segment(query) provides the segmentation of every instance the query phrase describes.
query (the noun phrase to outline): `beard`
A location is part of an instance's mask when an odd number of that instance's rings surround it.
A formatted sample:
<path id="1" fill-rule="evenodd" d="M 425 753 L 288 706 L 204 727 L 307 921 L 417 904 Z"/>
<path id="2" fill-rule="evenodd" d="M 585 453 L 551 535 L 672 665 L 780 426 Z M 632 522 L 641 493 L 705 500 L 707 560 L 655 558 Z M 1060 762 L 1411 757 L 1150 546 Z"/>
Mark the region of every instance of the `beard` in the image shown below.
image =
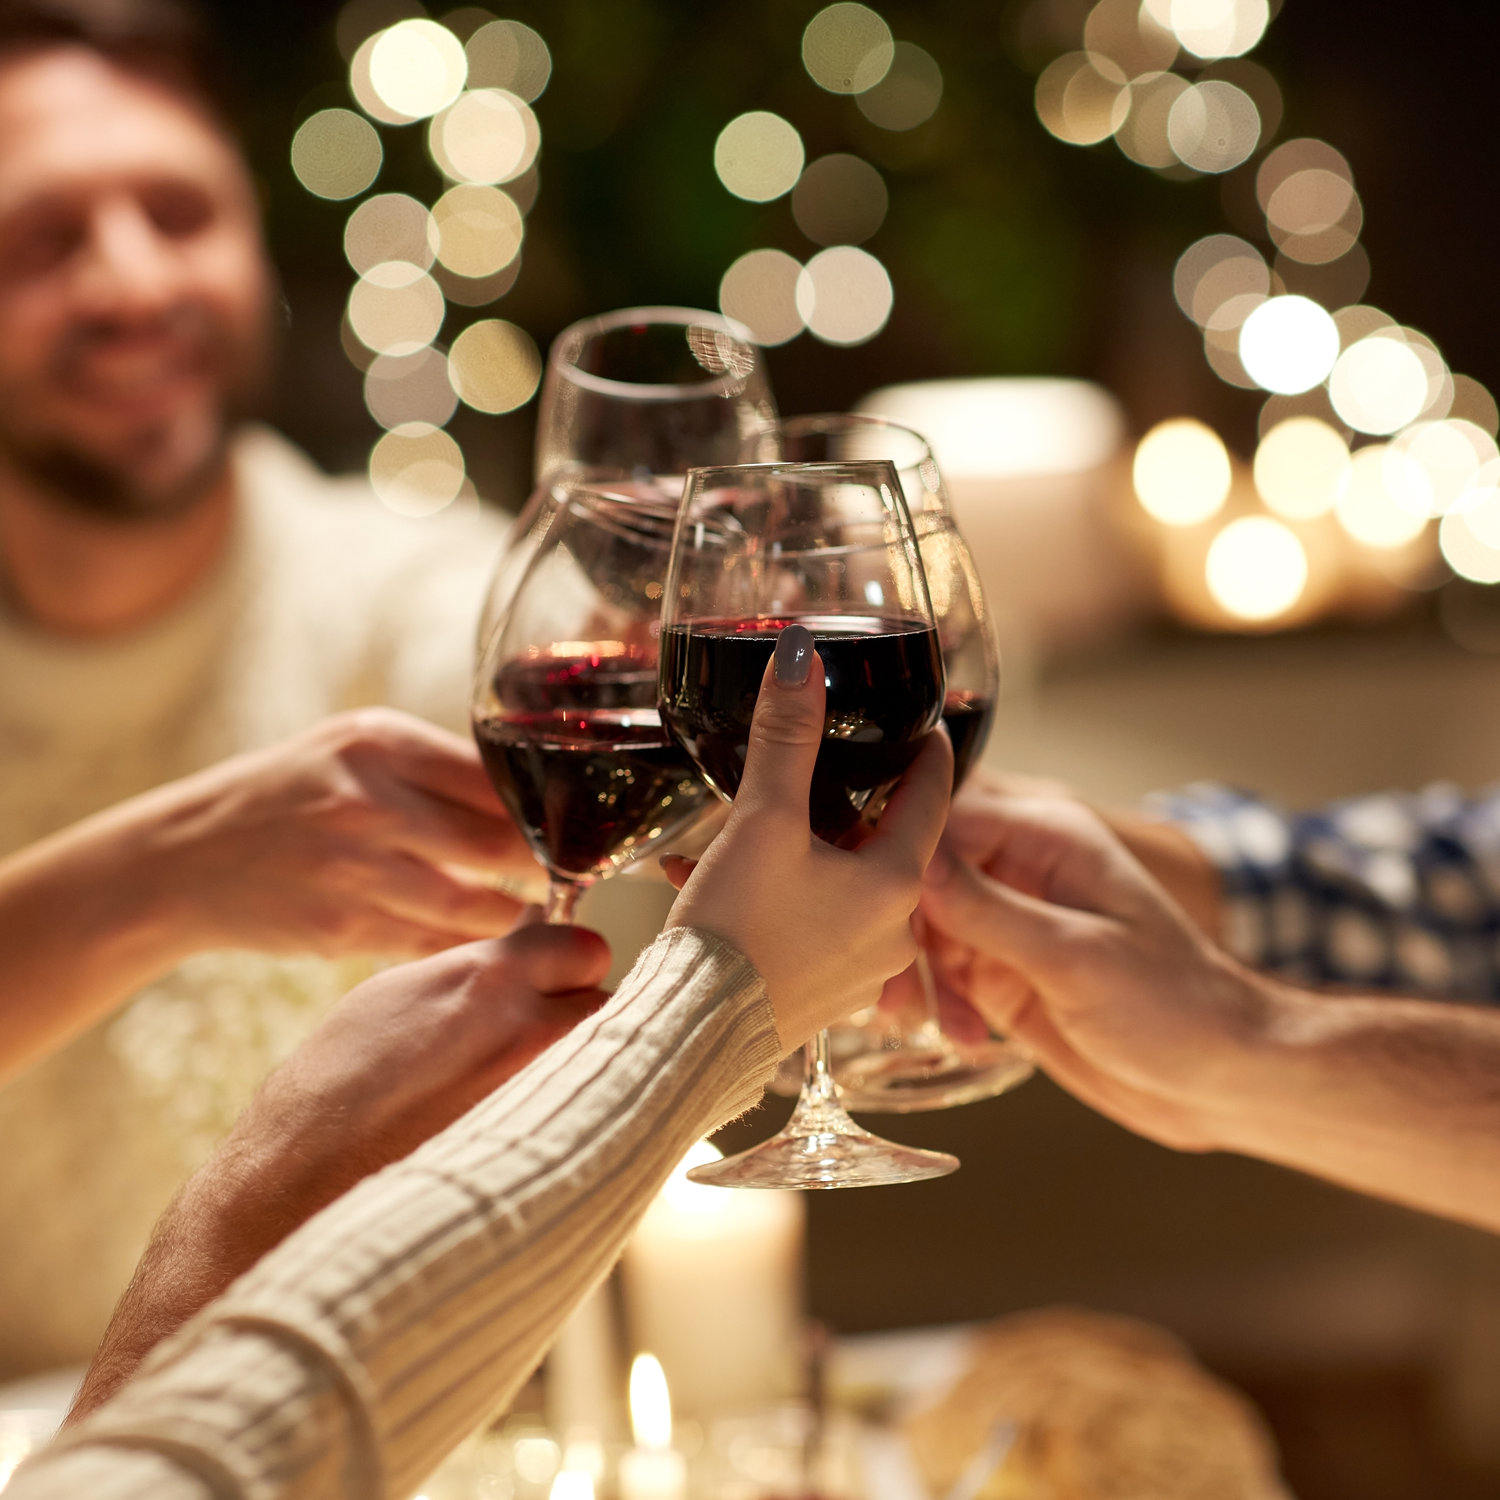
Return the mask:
<path id="1" fill-rule="evenodd" d="M 243 422 L 264 413 L 273 333 L 269 318 L 252 336 L 237 337 L 217 319 L 194 307 L 175 309 L 166 318 L 187 331 L 199 347 L 206 365 L 218 375 L 215 399 L 202 412 L 142 424 L 118 453 L 109 453 L 63 434 L 38 435 L 23 431 L 5 418 L 5 403 L 0 402 L 0 461 L 46 498 L 79 515 L 121 523 L 165 522 L 189 512 L 213 490 L 223 473 L 233 432 Z M 73 330 L 59 351 L 56 363 L 63 374 L 98 341 L 109 339 L 113 330 L 106 324 L 89 324 Z"/>

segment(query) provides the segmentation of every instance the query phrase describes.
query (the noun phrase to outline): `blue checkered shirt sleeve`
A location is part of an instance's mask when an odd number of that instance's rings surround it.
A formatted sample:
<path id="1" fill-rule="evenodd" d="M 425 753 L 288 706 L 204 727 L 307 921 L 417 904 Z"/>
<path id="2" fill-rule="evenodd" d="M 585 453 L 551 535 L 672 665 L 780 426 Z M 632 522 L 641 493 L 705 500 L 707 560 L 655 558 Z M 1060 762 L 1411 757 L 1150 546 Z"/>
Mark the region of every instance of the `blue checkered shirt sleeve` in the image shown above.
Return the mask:
<path id="1" fill-rule="evenodd" d="M 1308 813 L 1291 813 L 1255 796 L 1216 784 L 1202 783 L 1147 798 L 1147 813 L 1178 824 L 1222 873 L 1225 946 L 1247 963 L 1305 983 L 1331 983 L 1500 1003 L 1500 786 L 1469 796 L 1449 784 L 1435 784 L 1415 793 L 1385 793 L 1341 801 Z"/>

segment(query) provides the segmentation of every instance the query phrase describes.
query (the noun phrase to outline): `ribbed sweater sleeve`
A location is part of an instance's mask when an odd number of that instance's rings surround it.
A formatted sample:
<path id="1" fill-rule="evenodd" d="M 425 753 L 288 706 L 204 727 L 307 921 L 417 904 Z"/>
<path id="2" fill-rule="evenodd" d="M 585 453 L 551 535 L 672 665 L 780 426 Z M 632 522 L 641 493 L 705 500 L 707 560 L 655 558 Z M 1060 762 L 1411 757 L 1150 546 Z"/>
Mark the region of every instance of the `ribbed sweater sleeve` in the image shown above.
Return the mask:
<path id="1" fill-rule="evenodd" d="M 647 1204 L 693 1141 L 756 1103 L 779 1057 L 774 1018 L 754 968 L 728 944 L 692 929 L 673 929 L 648 948 L 607 1006 L 426 1146 L 361 1184 L 306 1224 L 155 1352 L 116 1397 L 21 1471 L 11 1481 L 12 1500 L 68 1500 L 85 1493 L 113 1500 L 303 1497 L 401 1500 L 471 1431 L 508 1403 L 542 1357 L 570 1310 L 607 1273 Z"/>

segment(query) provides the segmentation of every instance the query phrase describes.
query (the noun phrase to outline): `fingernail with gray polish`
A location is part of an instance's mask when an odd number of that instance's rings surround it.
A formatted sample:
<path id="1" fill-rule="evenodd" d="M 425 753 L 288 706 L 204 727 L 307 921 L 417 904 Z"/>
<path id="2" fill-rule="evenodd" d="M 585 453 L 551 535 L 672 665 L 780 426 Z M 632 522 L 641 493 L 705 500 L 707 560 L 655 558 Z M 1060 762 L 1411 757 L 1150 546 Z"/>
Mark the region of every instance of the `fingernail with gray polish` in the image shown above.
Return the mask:
<path id="1" fill-rule="evenodd" d="M 779 634 L 774 653 L 774 675 L 778 684 L 784 686 L 801 686 L 807 679 L 812 662 L 814 643 L 812 635 L 804 626 L 793 624 L 785 627 Z"/>

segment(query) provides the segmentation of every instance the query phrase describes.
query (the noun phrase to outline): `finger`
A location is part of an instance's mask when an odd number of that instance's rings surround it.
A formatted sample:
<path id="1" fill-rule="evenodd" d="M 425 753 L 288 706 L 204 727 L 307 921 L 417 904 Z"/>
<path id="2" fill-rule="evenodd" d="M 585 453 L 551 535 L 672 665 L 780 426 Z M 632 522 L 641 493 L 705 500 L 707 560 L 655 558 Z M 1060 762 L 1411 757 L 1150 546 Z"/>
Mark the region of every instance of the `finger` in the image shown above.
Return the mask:
<path id="1" fill-rule="evenodd" d="M 1088 918 L 1084 913 L 1053 905 L 992 880 L 942 849 L 934 856 L 924 879 L 922 906 L 926 918 L 944 934 L 968 944 L 981 953 L 1013 966 L 1029 978 L 1040 978 L 1050 972 L 1065 944 L 1079 935 Z"/>
<path id="2" fill-rule="evenodd" d="M 697 865 L 697 860 L 678 855 L 669 854 L 662 857 L 659 862 L 668 880 L 677 891 L 681 891 Z"/>
<path id="3" fill-rule="evenodd" d="M 918 872 L 926 868 L 937 848 L 949 810 L 953 769 L 952 746 L 942 727 L 927 736 L 914 763 L 906 770 L 882 813 L 874 834 L 861 846 L 860 856 L 885 860 L 899 857 L 912 860 Z"/>
<path id="4" fill-rule="evenodd" d="M 456 864 L 479 869 L 499 869 L 524 860 L 529 867 L 532 858 L 521 834 L 499 803 L 491 810 L 481 811 L 439 798 L 408 784 L 392 782 L 374 793 L 385 818 L 380 823 L 381 835 L 390 845 L 432 862 Z"/>
<path id="5" fill-rule="evenodd" d="M 506 1045 L 492 1057 L 465 1089 L 461 1108 L 454 1114 L 454 1118 L 507 1081 L 607 1002 L 609 993 L 597 987 L 537 997 L 525 1026 L 507 1038 Z"/>
<path id="6" fill-rule="evenodd" d="M 531 903 L 524 906 L 516 917 L 511 932 L 517 931 L 522 928 L 545 923 L 545 909 L 541 904 Z"/>
<path id="7" fill-rule="evenodd" d="M 491 886 L 466 881 L 410 855 L 396 852 L 367 858 L 362 864 L 361 897 L 391 914 L 447 932 L 463 932 L 471 939 L 504 934 L 511 928 L 524 902 Z"/>
<path id="8" fill-rule="evenodd" d="M 601 984 L 609 971 L 611 956 L 609 945 L 601 935 L 587 928 L 572 925 L 542 924 L 522 928 L 508 935 L 498 946 L 504 958 L 519 967 L 526 983 L 544 996 L 591 989 Z M 515 983 L 513 969 L 507 983 Z"/>
<path id="9" fill-rule="evenodd" d="M 807 824 L 812 775 L 823 734 L 826 693 L 822 662 L 814 647 L 812 634 L 802 625 L 784 627 L 763 676 L 751 727 L 744 771 L 731 819 L 778 810 Z"/>
<path id="10" fill-rule="evenodd" d="M 925 1006 L 926 997 L 916 962 L 886 981 L 879 1003 L 880 1010 L 887 1015 L 899 1015 L 922 1010 Z"/>
<path id="11" fill-rule="evenodd" d="M 981 1044 L 989 1038 L 990 1030 L 983 1015 L 958 992 L 943 982 L 935 981 L 939 1028 L 948 1038 L 955 1042 L 972 1045 Z"/>
<path id="12" fill-rule="evenodd" d="M 423 793 L 494 816 L 500 811 L 498 799 L 472 741 L 408 714 L 383 708 L 359 710 L 335 722 L 351 738 L 345 753 L 352 762 L 376 761 L 381 769 Z"/>

